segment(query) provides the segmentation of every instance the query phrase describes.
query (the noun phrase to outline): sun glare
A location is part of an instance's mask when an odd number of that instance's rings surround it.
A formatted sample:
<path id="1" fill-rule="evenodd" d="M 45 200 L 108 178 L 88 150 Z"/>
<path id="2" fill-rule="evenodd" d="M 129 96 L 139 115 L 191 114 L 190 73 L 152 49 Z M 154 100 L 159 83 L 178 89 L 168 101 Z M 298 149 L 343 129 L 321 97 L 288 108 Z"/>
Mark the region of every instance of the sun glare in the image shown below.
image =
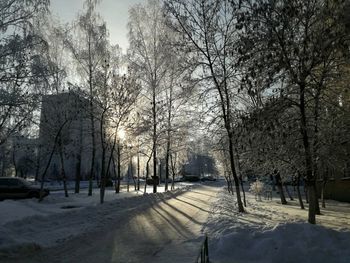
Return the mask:
<path id="1" fill-rule="evenodd" d="M 117 133 L 119 139 L 124 140 L 126 136 L 126 133 L 124 129 L 119 129 Z"/>

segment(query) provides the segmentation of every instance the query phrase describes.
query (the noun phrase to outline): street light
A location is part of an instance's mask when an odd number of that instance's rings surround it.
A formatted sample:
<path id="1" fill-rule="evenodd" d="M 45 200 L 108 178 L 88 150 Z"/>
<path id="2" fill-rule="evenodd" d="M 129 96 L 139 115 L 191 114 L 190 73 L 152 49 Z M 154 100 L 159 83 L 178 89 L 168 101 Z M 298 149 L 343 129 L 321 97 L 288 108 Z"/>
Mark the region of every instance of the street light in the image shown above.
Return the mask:
<path id="1" fill-rule="evenodd" d="M 123 128 L 119 128 L 121 129 L 118 129 L 117 134 L 118 140 L 124 141 L 126 137 L 126 133 L 124 129 Z"/>

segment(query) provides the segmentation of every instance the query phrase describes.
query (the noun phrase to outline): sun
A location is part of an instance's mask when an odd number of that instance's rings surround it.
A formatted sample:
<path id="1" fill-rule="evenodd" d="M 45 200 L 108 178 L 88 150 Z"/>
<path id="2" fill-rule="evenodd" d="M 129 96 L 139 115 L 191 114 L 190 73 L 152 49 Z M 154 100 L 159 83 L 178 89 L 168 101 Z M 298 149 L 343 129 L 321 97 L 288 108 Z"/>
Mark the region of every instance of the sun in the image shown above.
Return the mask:
<path id="1" fill-rule="evenodd" d="M 120 129 L 119 129 L 117 133 L 118 137 L 120 140 L 124 140 L 126 136 L 126 133 L 124 129 L 122 128 Z"/>

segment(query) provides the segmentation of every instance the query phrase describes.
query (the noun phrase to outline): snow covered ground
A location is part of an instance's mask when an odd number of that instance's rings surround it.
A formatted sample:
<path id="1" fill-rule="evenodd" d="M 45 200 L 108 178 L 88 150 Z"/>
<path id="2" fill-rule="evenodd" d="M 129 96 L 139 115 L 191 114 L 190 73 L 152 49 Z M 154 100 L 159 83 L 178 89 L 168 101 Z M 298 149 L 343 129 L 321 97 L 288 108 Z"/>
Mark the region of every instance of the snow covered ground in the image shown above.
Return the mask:
<path id="1" fill-rule="evenodd" d="M 172 193 L 164 193 L 164 185 L 159 186 L 157 194 L 148 194 L 144 195 L 142 191 L 133 191 L 133 185 L 130 186 L 130 192 L 126 192 L 126 186 L 123 185 L 121 193 L 117 194 L 112 187 L 106 189 L 105 198 L 105 203 L 100 205 L 99 189 L 94 189 L 92 197 L 87 197 L 87 189 L 83 189 L 79 194 L 74 194 L 71 190 L 68 198 L 65 197 L 63 191 L 52 191 L 40 204 L 36 198 L 31 199 L 15 200 L 5 200 L 0 202 L 0 262 L 2 254 L 6 254 L 13 249 L 14 251 L 19 249 L 28 250 L 32 250 L 41 247 L 48 247 L 54 245 L 74 236 L 81 234 L 90 229 L 105 225 L 108 221 L 111 215 L 141 206 L 145 203 L 159 199 L 171 197 Z M 177 183 L 175 193 L 183 191 L 193 184 L 188 183 Z M 152 192 L 152 186 L 147 186 L 147 194 Z M 58 188 L 55 184 L 54 188 Z"/>
<path id="2" fill-rule="evenodd" d="M 79 194 L 74 194 L 74 181 L 67 185 L 69 186 L 69 197 L 66 198 L 62 189 L 63 185 L 56 182 L 52 182 L 48 183 L 45 183 L 45 188 L 49 188 L 51 192 L 49 196 L 45 197 L 43 201 L 39 204 L 37 199 L 7 200 L 0 202 L 0 226 L 13 221 L 22 220 L 29 217 L 36 216 L 45 216 L 60 213 L 64 213 L 72 209 L 79 209 L 90 206 L 95 206 L 100 204 L 100 193 L 98 188 L 93 188 L 93 195 L 90 197 L 86 196 L 88 192 L 87 188 L 82 188 Z M 126 186 L 123 182 L 121 186 L 121 192 L 117 195 L 113 187 L 106 188 L 105 197 L 105 202 L 143 195 L 144 186 L 142 184 L 139 191 L 134 191 L 134 186 L 130 184 L 130 191 L 126 192 Z M 176 188 L 183 188 L 192 184 L 182 182 L 176 184 Z M 160 193 L 164 192 L 164 185 L 160 185 L 156 191 Z M 147 186 L 147 193 L 152 193 L 153 189 L 153 186 Z M 81 186 L 87 185 L 87 182 L 82 182 Z"/>
<path id="3" fill-rule="evenodd" d="M 326 209 L 321 210 L 322 215 L 317 216 L 317 225 L 311 225 L 307 223 L 307 210 L 301 210 L 296 201 L 288 201 L 288 205 L 282 207 L 276 195 L 272 200 L 256 201 L 252 194 L 247 194 L 247 201 L 248 205 L 244 214 L 238 214 L 234 196 L 229 195 L 226 191 L 221 191 L 217 203 L 213 206 L 213 210 L 204 231 L 208 233 L 210 258 L 213 263 L 246 263 L 257 262 L 261 263 L 274 262 L 295 262 L 302 263 L 311 262 L 346 263 L 350 262 L 350 204 L 328 200 Z"/>
<path id="4" fill-rule="evenodd" d="M 322 215 L 317 217 L 317 225 L 311 225 L 307 223 L 307 210 L 301 210 L 296 201 L 288 201 L 288 205 L 282 207 L 277 196 L 270 200 L 255 201 L 255 197 L 248 193 L 246 213 L 242 214 L 237 213 L 235 198 L 222 189 L 214 200 L 219 199 L 214 204 L 207 223 L 203 227 L 203 232 L 208 233 L 210 258 L 213 263 L 294 262 L 302 263 L 315 262 L 346 263 L 350 262 L 350 204 L 327 200 L 327 209 L 322 209 Z M 167 199 L 180 202 L 182 209 L 185 204 L 202 209 L 200 202 L 189 194 L 186 198 L 180 194 L 187 189 L 193 185 L 183 183 L 176 185 L 180 188 L 172 193 L 142 194 L 144 193 L 132 191 L 132 185 L 128 194 L 124 184 L 121 194 L 115 194 L 112 188 L 106 189 L 106 204 L 99 205 L 99 189 L 94 189 L 93 197 L 87 197 L 87 188 L 79 194 L 70 193 L 69 198 L 65 198 L 62 191 L 54 191 L 39 204 L 36 199 L 16 200 L 7 200 L 0 202 L 0 263 L 2 257 L 8 260 L 11 255 L 19 255 L 49 247 L 55 247 L 78 236 L 84 241 L 84 233 L 98 232 L 115 223 L 117 217 L 120 224 L 126 224 L 130 218 L 139 218 L 141 212 L 149 219 L 149 211 L 153 211 L 158 205 L 149 209 L 151 205 Z M 190 217 L 198 221 L 198 216 L 189 216 L 186 211 L 175 207 L 174 211 L 164 214 L 169 216 L 169 221 L 162 221 L 172 224 L 174 213 L 178 213 L 186 222 Z M 163 209 L 173 207 L 165 203 L 159 212 L 164 213 Z M 196 194 L 200 197 L 204 194 L 193 191 L 192 195 Z M 146 192 L 153 191 L 151 185 Z M 163 186 L 157 189 L 162 192 Z"/>

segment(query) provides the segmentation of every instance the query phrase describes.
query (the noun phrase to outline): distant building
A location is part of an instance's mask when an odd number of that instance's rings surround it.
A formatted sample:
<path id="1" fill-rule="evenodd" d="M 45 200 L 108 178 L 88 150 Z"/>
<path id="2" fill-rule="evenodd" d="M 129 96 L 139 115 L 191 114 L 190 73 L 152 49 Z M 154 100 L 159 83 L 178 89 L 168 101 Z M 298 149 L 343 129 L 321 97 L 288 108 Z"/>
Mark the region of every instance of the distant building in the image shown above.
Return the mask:
<path id="1" fill-rule="evenodd" d="M 52 151 L 53 155 L 45 178 L 55 180 L 61 180 L 61 152 L 64 165 L 65 173 L 68 180 L 74 180 L 78 175 L 83 180 L 88 180 L 90 172 L 92 153 L 92 138 L 89 100 L 73 92 L 54 95 L 48 95 L 43 97 L 42 101 L 39 140 L 39 153 L 40 167 L 41 175 L 47 165 Z M 99 140 L 99 126 L 97 119 L 95 125 L 96 151 L 95 168 L 94 175 L 99 177 L 101 165 L 101 144 Z"/>

